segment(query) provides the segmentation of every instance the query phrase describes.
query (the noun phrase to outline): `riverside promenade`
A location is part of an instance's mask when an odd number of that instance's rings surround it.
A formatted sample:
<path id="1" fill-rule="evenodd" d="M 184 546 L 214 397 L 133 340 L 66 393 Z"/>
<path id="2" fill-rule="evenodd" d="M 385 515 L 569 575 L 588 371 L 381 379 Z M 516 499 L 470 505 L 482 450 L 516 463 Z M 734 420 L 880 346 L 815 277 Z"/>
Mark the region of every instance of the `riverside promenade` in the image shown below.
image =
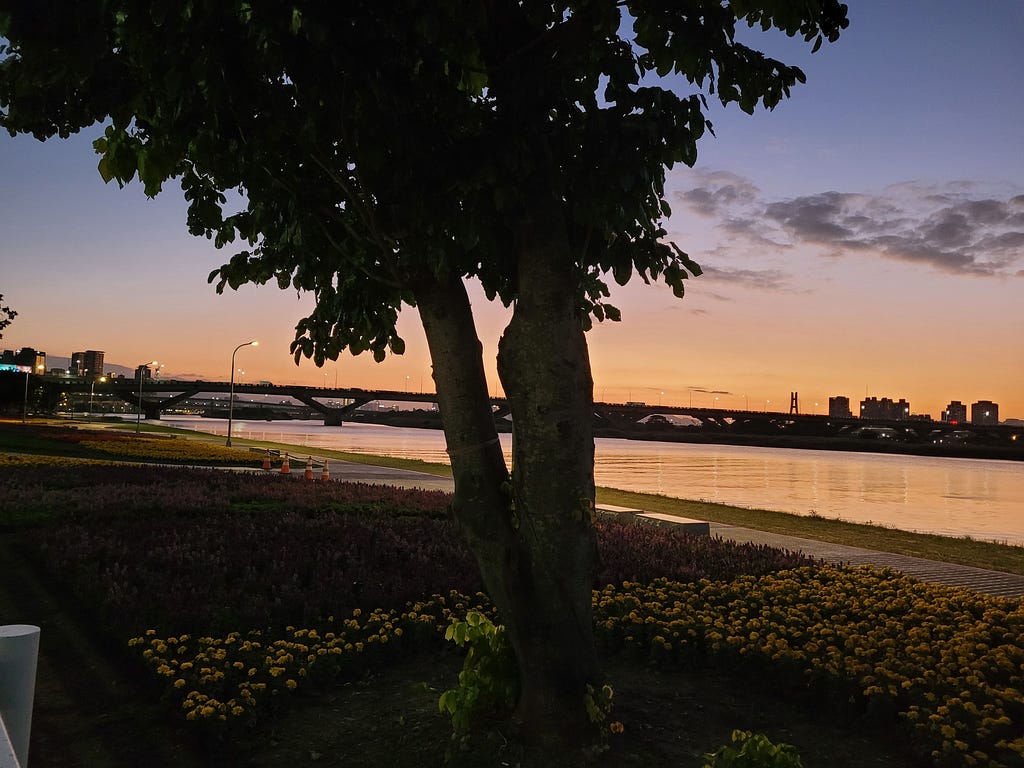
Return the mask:
<path id="1" fill-rule="evenodd" d="M 981 593 L 1002 597 L 1019 598 L 1024 597 L 1024 576 L 825 542 L 711 522 L 709 534 L 729 540 L 767 545 L 801 553 L 835 564 L 867 565 L 892 568 L 923 581 L 971 589 Z M 419 472 L 331 460 L 330 471 L 332 479 L 360 482 L 395 485 L 403 487 L 450 491 L 454 488 L 452 479 Z"/>

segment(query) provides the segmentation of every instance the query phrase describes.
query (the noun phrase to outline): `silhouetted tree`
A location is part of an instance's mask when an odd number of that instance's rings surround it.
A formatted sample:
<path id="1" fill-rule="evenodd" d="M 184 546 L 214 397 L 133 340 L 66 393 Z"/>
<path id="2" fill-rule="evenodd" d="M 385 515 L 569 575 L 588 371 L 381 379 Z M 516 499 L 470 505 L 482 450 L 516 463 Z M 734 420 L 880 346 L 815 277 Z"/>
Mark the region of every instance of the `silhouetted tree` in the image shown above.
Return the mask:
<path id="1" fill-rule="evenodd" d="M 0 293 L 0 339 L 3 339 L 3 332 L 12 322 L 18 313 L 4 304 L 3 301 L 4 296 Z"/>
<path id="2" fill-rule="evenodd" d="M 298 323 L 292 351 L 322 364 L 345 350 L 382 358 L 405 347 L 394 326 L 402 305 L 417 307 L 425 331 L 456 487 L 453 512 L 478 561 L 520 663 L 522 691 L 516 718 L 532 742 L 573 743 L 585 729 L 584 688 L 598 675 L 589 608 L 595 567 L 592 384 L 585 334 L 593 318 L 618 320 L 605 280 L 663 280 L 678 296 L 699 267 L 666 237 L 665 169 L 696 162 L 696 142 L 709 126 L 703 112 L 710 94 L 751 114 L 759 104 L 771 110 L 804 74 L 744 45 L 735 36 L 737 23 L 798 35 L 816 47 L 846 26 L 846 7 L 835 0 L 492 0 L 481 2 L 381 0 L 288 4 L 263 0 L 79 0 L 0 0 L 0 32 L 10 43 L 0 74 L 0 124 L 12 133 L 65 137 L 100 120 L 109 122 L 97 144 L 102 177 L 125 183 L 137 175 L 153 196 L 170 177 L 179 179 L 189 204 L 189 230 L 238 252 L 210 277 L 218 289 L 267 282 L 316 294 L 315 309 Z M 498 371 L 514 421 L 514 474 L 506 466 L 494 427 L 481 351 L 465 286 L 468 279 L 514 310 L 498 346 Z M 228 207 L 228 190 L 241 192 L 241 211 Z"/>

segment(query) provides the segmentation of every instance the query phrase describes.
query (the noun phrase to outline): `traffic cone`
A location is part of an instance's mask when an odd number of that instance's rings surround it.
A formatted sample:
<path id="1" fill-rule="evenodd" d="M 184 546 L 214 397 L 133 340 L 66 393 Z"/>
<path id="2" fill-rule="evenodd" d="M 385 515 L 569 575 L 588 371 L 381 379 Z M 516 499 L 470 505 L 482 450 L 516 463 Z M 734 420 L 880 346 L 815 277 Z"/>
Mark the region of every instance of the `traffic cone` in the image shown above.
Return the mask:
<path id="1" fill-rule="evenodd" d="M 309 480 L 313 480 L 313 473 L 312 456 L 307 457 L 307 461 L 304 474 L 305 479 Z"/>
<path id="2" fill-rule="evenodd" d="M 329 460 L 325 458 L 323 464 L 323 468 L 321 476 L 321 481 L 327 481 L 330 479 L 329 468 Z"/>
<path id="3" fill-rule="evenodd" d="M 290 463 L 289 456 L 286 452 L 282 461 L 281 472 L 283 474 L 290 474 Z"/>
<path id="4" fill-rule="evenodd" d="M 265 454 L 263 461 L 262 467 L 265 471 L 271 469 L 270 454 L 268 449 Z"/>

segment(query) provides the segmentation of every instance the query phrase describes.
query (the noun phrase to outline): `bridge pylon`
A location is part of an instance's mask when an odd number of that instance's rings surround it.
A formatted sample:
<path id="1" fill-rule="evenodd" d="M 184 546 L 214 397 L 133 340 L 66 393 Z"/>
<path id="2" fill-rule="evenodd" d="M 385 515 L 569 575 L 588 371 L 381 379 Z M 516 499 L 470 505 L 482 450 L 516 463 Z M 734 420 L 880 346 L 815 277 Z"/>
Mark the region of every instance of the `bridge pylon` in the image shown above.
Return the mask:
<path id="1" fill-rule="evenodd" d="M 789 414 L 799 414 L 798 397 L 798 392 L 793 391 L 795 392 L 791 392 Z"/>

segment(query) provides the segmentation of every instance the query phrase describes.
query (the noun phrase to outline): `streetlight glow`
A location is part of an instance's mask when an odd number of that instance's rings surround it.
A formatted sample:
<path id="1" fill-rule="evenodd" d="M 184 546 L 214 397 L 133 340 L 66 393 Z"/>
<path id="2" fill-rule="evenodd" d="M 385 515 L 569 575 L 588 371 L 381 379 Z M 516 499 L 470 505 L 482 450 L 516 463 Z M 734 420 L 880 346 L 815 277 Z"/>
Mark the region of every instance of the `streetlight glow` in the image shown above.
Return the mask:
<path id="1" fill-rule="evenodd" d="M 229 413 L 226 444 L 226 447 L 232 447 L 231 436 L 233 414 L 235 361 L 235 355 L 240 348 L 247 346 L 258 346 L 257 339 L 237 345 L 232 353 L 230 369 L 231 371 L 229 391 Z"/>

